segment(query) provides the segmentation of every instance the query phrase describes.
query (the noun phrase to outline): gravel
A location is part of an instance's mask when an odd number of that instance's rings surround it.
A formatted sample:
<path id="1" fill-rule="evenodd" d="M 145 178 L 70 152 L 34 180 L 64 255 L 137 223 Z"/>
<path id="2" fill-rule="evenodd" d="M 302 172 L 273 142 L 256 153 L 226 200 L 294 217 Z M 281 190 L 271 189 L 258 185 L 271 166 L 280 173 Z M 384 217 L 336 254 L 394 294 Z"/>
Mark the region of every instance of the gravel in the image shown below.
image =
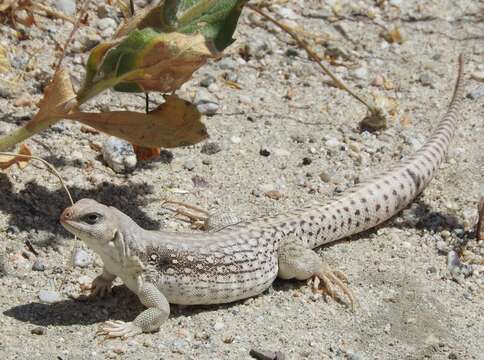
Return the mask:
<path id="1" fill-rule="evenodd" d="M 294 27 L 335 73 L 366 99 L 374 95 L 394 99 L 398 106 L 389 118 L 388 129 L 371 133 L 359 131 L 358 124 L 367 112 L 364 106 L 336 87 L 292 40 L 250 11 L 245 9 L 233 43 L 220 60 L 207 63 L 176 93 L 184 99 L 219 105 L 210 117 L 202 115 L 211 138 L 202 144 L 163 150 L 159 159 L 137 163 L 131 144 L 120 144 L 110 157 L 119 159 L 109 166 L 102 148 L 110 136 L 83 132 L 76 122 L 64 121 L 26 141 L 32 153 L 51 162 L 66 181 L 75 200 L 88 196 L 125 211 L 144 228 L 183 232 L 196 231 L 161 204 L 164 199 L 180 201 L 214 212 L 222 208 L 243 220 L 289 212 L 317 201 L 324 203 L 356 182 L 361 182 L 391 166 L 423 144 L 444 111 L 453 90 L 457 53 L 466 52 L 466 95 L 454 142 L 435 178 L 410 208 L 375 229 L 316 250 L 329 267 L 344 273 L 359 305 L 354 312 L 323 294 L 314 293 L 305 281 L 276 281 L 269 290 L 254 298 L 226 305 L 171 307 L 171 315 L 157 333 L 140 335 L 132 339 L 103 341 L 93 335 L 104 320 L 132 321 L 144 307 L 116 278 L 112 297 L 95 301 L 73 300 L 88 293 L 89 284 L 102 270 L 102 261 L 95 255 L 86 267 L 70 266 L 73 239 L 58 223 L 59 214 L 70 203 L 56 178 L 34 161 L 22 171 L 15 166 L 0 174 L 0 358 L 45 359 L 249 359 L 250 349 L 284 353 L 287 359 L 447 359 L 479 359 L 484 351 L 481 336 L 484 319 L 482 264 L 484 246 L 476 242 L 473 231 L 483 174 L 482 142 L 484 138 L 482 97 L 482 41 L 468 35 L 484 33 L 477 1 L 339 1 L 270 2 L 271 15 Z M 35 15 L 38 27 L 0 25 L 1 43 L 7 49 L 11 66 L 4 78 L 16 84 L 15 88 L 0 80 L 0 123 L 2 134 L 25 123 L 34 113 L 57 58 L 59 44 L 64 44 L 73 26 L 59 19 Z M 87 21 L 76 34 L 63 62 L 73 78 L 82 81 L 88 49 L 101 40 L 109 39 L 122 19 L 120 9 L 103 0 L 91 1 Z M 88 101 L 82 111 L 123 110 L 144 111 L 143 96 L 108 91 Z M 397 26 L 406 34 L 403 44 L 390 44 L 380 36 L 381 30 Z M 23 256 L 27 237 L 40 255 Z M 33 271 L 37 259 L 45 265 L 44 271 Z M 159 104 L 162 96 L 152 92 L 149 99 Z M 190 158 L 195 166 L 190 172 L 183 165 Z M 42 335 L 31 335 L 37 326 L 45 330 Z M 269 151 L 269 157 L 260 156 L 260 148 Z M 57 0 L 44 1 L 54 9 Z M 303 166 L 304 157 L 312 161 Z M 144 1 L 136 1 L 137 10 Z"/>

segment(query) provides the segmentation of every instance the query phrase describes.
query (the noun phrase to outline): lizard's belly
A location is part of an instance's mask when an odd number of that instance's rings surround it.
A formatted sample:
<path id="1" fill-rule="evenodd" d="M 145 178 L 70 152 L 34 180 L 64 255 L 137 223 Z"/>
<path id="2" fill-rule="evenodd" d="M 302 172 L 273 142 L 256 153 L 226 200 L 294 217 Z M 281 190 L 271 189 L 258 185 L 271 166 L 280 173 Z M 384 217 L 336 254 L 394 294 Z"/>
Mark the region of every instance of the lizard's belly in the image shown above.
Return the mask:
<path id="1" fill-rule="evenodd" d="M 157 284 L 162 293 L 165 295 L 169 303 L 176 304 L 190 305 L 201 304 L 212 304 L 227 303 L 251 297 L 260 294 L 270 286 L 277 276 L 277 266 L 273 271 L 254 277 L 246 277 L 241 274 L 237 276 L 233 275 L 222 276 L 224 275 L 215 276 L 209 279 L 205 279 L 185 277 L 178 278 L 170 277 L 164 277 L 164 281 Z"/>

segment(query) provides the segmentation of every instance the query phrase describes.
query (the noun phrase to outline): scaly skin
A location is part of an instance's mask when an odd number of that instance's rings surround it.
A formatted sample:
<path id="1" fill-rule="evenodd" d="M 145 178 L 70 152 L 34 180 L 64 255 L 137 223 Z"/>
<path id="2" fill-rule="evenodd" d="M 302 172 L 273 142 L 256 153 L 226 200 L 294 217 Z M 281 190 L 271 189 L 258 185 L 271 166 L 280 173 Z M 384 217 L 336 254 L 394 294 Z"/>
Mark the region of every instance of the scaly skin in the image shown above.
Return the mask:
<path id="1" fill-rule="evenodd" d="M 315 277 L 316 287 L 320 280 L 332 296 L 335 286 L 344 292 L 353 304 L 353 297 L 342 281 L 343 275 L 326 267 L 320 258 L 312 249 L 373 227 L 390 218 L 408 205 L 427 185 L 443 159 L 455 129 L 459 107 L 463 98 L 463 60 L 461 55 L 459 59 L 459 70 L 454 94 L 448 109 L 434 133 L 423 147 L 414 155 L 370 181 L 358 186 L 327 204 L 315 204 L 277 216 L 264 217 L 254 221 L 235 225 L 215 233 L 175 233 L 144 230 L 126 215 L 114 208 L 103 205 L 89 199 L 82 199 L 62 213 L 61 222 L 69 231 L 78 236 L 100 255 L 104 263 L 103 273 L 93 282 L 93 292 L 101 295 L 109 292 L 112 280 L 118 275 L 131 291 L 136 293 L 147 309 L 131 323 L 117 322 L 108 322 L 101 328 L 100 333 L 112 337 L 120 336 L 125 337 L 156 330 L 169 316 L 169 303 L 182 304 L 214 304 L 231 302 L 259 294 L 269 287 L 277 276 L 285 279 L 296 278 L 302 280 Z"/>

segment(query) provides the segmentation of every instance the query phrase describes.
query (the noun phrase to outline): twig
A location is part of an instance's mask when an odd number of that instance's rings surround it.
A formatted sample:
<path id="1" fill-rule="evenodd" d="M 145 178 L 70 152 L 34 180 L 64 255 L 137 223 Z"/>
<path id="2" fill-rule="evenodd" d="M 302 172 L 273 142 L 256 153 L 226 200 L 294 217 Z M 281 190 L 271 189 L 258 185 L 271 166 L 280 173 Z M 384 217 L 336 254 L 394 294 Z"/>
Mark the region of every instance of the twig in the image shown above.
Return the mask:
<path id="1" fill-rule="evenodd" d="M 55 68 L 57 72 L 60 67 L 65 55 L 66 50 L 73 37 L 75 33 L 78 29 L 80 25 L 89 4 L 91 0 L 86 0 L 82 6 L 79 12 L 79 14 L 70 33 L 62 50 L 62 52 L 57 64 Z"/>
<path id="2" fill-rule="evenodd" d="M 37 256 L 39 255 L 38 251 L 33 247 L 32 243 L 28 240 L 27 241 L 26 239 L 25 244 L 32 253 Z"/>
<path id="3" fill-rule="evenodd" d="M 9 152 L 0 152 L 0 155 L 19 157 L 40 161 L 42 163 L 46 166 L 48 170 L 58 178 L 62 185 L 62 186 L 67 194 L 71 205 L 74 205 L 74 202 L 70 192 L 67 187 L 62 177 L 52 164 L 45 160 L 39 157 L 31 155 L 21 154 Z M 65 283 L 67 276 L 67 271 L 62 279 L 58 289 L 59 292 Z M 77 246 L 77 236 L 74 236 L 73 248 L 71 253 L 74 253 L 74 251 Z M 35 249 L 28 247 L 35 255 Z M 29 246 L 27 242 L 26 241 L 26 245 Z"/>
<path id="4" fill-rule="evenodd" d="M 375 106 L 369 104 L 367 100 L 364 99 L 360 96 L 351 90 L 337 77 L 322 63 L 322 59 L 289 27 L 278 21 L 258 8 L 258 7 L 251 4 L 247 4 L 246 6 L 266 19 L 270 21 L 287 33 L 295 40 L 299 47 L 303 48 L 311 59 L 317 63 L 323 71 L 325 73 L 337 84 L 337 86 L 344 90 L 367 107 L 369 111 L 373 114 L 379 113 L 378 109 L 375 108 Z"/>
<path id="5" fill-rule="evenodd" d="M 484 240 L 484 197 L 481 197 L 480 202 L 478 206 L 478 220 L 476 228 L 476 237 L 478 241 Z"/>
<path id="6" fill-rule="evenodd" d="M 70 17 L 47 6 L 39 3 L 37 2 L 32 2 L 33 7 L 46 13 L 47 15 L 59 18 L 74 24 L 75 20 L 71 17 Z"/>

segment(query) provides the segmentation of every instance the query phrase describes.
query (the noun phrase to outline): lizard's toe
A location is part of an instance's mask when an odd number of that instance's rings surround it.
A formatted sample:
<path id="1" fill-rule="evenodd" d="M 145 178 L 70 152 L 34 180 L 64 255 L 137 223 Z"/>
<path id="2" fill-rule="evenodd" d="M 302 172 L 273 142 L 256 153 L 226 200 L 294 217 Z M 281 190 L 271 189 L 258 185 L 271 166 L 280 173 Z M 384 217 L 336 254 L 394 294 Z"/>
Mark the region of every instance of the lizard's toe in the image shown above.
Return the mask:
<path id="1" fill-rule="evenodd" d="M 321 270 L 314 275 L 315 279 L 313 285 L 314 290 L 320 290 L 320 285 L 322 282 L 322 289 L 323 287 L 332 299 L 336 298 L 336 293 L 335 288 L 340 289 L 346 296 L 353 311 L 355 307 L 355 299 L 352 292 L 344 282 L 347 278 L 342 272 L 338 271 L 334 271 L 324 266 Z"/>
<path id="2" fill-rule="evenodd" d="M 126 322 L 118 320 L 114 321 L 108 321 L 100 326 L 97 332 L 97 336 L 104 336 L 107 338 L 115 338 L 119 337 L 123 339 L 137 335 L 142 333 L 142 329 L 136 325 L 131 322 Z"/>

